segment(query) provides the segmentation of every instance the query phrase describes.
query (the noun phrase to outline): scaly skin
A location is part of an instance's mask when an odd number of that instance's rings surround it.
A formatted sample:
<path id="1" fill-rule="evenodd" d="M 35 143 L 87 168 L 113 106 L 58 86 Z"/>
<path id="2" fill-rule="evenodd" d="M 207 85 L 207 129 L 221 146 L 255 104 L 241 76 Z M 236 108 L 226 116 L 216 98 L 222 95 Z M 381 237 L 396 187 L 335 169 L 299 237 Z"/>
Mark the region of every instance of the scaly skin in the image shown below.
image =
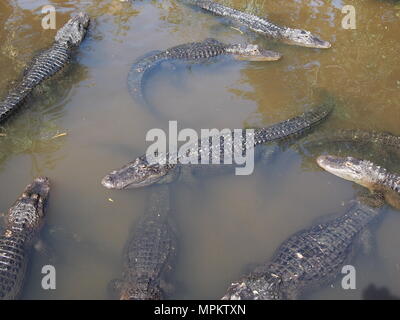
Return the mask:
<path id="1" fill-rule="evenodd" d="M 182 164 L 182 156 L 175 154 L 170 155 L 164 154 L 156 158 L 149 155 L 144 155 L 131 162 L 119 169 L 113 171 L 102 179 L 102 185 L 107 188 L 112 189 L 124 189 L 142 187 L 157 183 L 164 183 L 163 178 L 169 178 L 175 174 L 177 170 Z M 330 114 L 333 108 L 333 104 L 329 102 L 304 113 L 301 115 L 266 128 L 261 128 L 255 129 L 252 135 L 254 142 L 253 147 L 269 142 L 285 139 L 305 132 L 321 122 Z M 209 139 L 201 140 L 189 147 L 185 155 L 186 160 L 189 158 L 193 160 L 197 159 L 199 164 L 202 163 L 202 158 L 210 159 L 210 163 L 216 163 L 215 156 L 219 154 L 220 159 L 223 160 L 224 149 L 235 150 L 243 150 L 243 142 L 233 138 L 233 131 L 228 129 L 228 132 L 212 137 L 219 139 L 220 143 L 210 143 Z M 168 162 L 171 158 L 177 160 L 177 164 Z"/>
<path id="2" fill-rule="evenodd" d="M 145 214 L 138 222 L 125 248 L 123 278 L 114 282 L 114 288 L 117 292 L 119 298 L 123 300 L 158 300 L 166 298 L 163 285 L 166 281 L 165 276 L 171 271 L 174 258 L 176 254 L 176 236 L 171 223 L 170 211 L 169 186 L 166 185 L 157 187 L 151 191 Z"/>
<path id="3" fill-rule="evenodd" d="M 257 33 L 259 33 L 276 40 L 281 41 L 287 44 L 313 48 L 329 48 L 332 46 L 329 42 L 322 40 L 308 31 L 299 29 L 294 29 L 283 26 L 279 26 L 267 20 L 267 19 L 233 9 L 212 1 L 202 0 L 182 0 L 184 1 L 216 15 L 226 17 L 231 20 L 247 27 Z"/>
<path id="4" fill-rule="evenodd" d="M 361 233 L 383 212 L 382 208 L 383 202 L 374 202 L 375 207 L 353 200 L 343 216 L 299 232 L 292 236 L 279 247 L 271 261 L 264 266 L 260 267 L 254 272 L 231 285 L 222 299 L 227 300 L 268 300 L 297 299 L 311 291 L 333 283 L 341 271 L 342 267 L 350 263 L 355 254 Z"/>
<path id="5" fill-rule="evenodd" d="M 33 59 L 31 65 L 23 77 L 20 83 L 12 90 L 8 94 L 4 100 L 0 102 L 0 123 L 5 121 L 21 106 L 36 87 L 59 71 L 69 63 L 74 48 L 78 46 L 84 38 L 89 24 L 89 16 L 85 13 L 80 13 L 72 18 L 57 32 L 54 44 L 48 49 Z"/>
<path id="6" fill-rule="evenodd" d="M 272 51 L 264 50 L 255 45 L 242 46 L 238 44 L 225 44 L 215 39 L 206 39 L 205 41 L 199 42 L 195 42 L 176 46 L 163 51 L 155 51 L 140 58 L 133 64 L 129 73 L 127 82 L 130 94 L 134 100 L 142 105 L 147 105 L 143 93 L 143 79 L 148 72 L 164 61 L 171 60 L 177 60 L 186 61 L 192 63 L 203 63 L 208 59 L 224 55 L 230 55 L 239 60 L 258 61 L 276 61 L 282 57 L 279 53 Z"/>
<path id="7" fill-rule="evenodd" d="M 317 158 L 318 165 L 327 171 L 341 178 L 354 182 L 367 188 L 371 191 L 377 193 L 382 193 L 386 201 L 395 208 L 400 209 L 400 175 L 388 172 L 386 169 L 376 165 L 370 161 L 357 159 L 352 157 L 347 157 L 343 158 L 330 155 L 324 155 Z"/>
<path id="8" fill-rule="evenodd" d="M 23 287 L 30 252 L 35 240 L 39 233 L 43 224 L 45 214 L 44 210 L 50 188 L 50 184 L 48 178 L 36 178 L 33 183 L 27 186 L 24 192 L 9 210 L 6 219 L 5 229 L 0 238 L 0 298 L 9 300 L 18 298 Z"/>

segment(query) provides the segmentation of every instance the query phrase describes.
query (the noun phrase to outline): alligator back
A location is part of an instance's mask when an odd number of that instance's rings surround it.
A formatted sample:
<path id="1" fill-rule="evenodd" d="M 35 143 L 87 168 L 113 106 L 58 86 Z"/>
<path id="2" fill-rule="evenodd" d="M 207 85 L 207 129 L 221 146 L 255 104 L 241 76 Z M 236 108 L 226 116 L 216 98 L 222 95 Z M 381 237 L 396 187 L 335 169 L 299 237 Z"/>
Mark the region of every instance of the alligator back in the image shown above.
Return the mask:
<path id="1" fill-rule="evenodd" d="M 6 223 L 5 230 L 0 237 L 0 299 L 14 299 L 18 298 L 22 290 L 30 252 L 34 241 L 38 234 L 43 224 L 45 202 L 47 198 L 49 190 L 49 182 L 47 178 L 37 178 L 34 182 L 25 189 L 25 191 L 10 209 L 6 217 Z"/>
<path id="2" fill-rule="evenodd" d="M 61 45 L 55 44 L 49 49 L 40 54 L 33 62 L 31 67 L 26 71 L 21 83 L 14 88 L 0 104 L 0 123 L 7 119 L 8 117 L 22 105 L 34 88 L 60 70 L 70 61 L 70 50 Z"/>
<path id="3" fill-rule="evenodd" d="M 334 106 L 331 100 L 328 101 L 305 112 L 298 116 L 264 128 L 259 128 L 255 129 L 253 134 L 248 134 L 248 137 L 254 139 L 253 144 L 247 144 L 248 149 L 267 143 L 275 141 L 292 139 L 297 136 L 311 129 L 327 118 L 332 111 Z M 185 163 L 190 159 L 192 163 L 196 163 L 196 157 L 199 163 L 203 163 L 204 159 L 208 160 L 212 163 L 223 163 L 227 146 L 231 152 L 237 152 L 238 149 L 242 154 L 246 139 L 235 139 L 233 130 L 222 130 L 222 133 L 211 138 L 213 139 L 206 138 L 199 141 L 190 148 L 189 148 L 184 157 L 177 157 L 178 163 Z M 219 139 L 220 143 L 215 143 Z"/>
<path id="4" fill-rule="evenodd" d="M 373 220 L 379 216 L 382 211 L 381 207 L 374 208 L 358 201 L 352 201 L 344 215 L 330 221 L 299 232 L 292 236 L 279 247 L 271 261 L 240 281 L 231 285 L 223 299 L 294 299 L 308 292 L 332 283 L 341 272 L 342 267 L 350 262 L 354 256 L 360 235 Z"/>
<path id="5" fill-rule="evenodd" d="M 73 48 L 80 43 L 85 35 L 89 20 L 88 15 L 82 13 L 69 20 L 59 31 L 56 36 L 56 40 L 52 46 L 34 58 L 30 66 L 26 71 L 20 83 L 12 90 L 8 94 L 3 101 L 0 102 L 0 123 L 4 122 L 13 113 L 24 103 L 26 99 L 38 85 L 59 71 L 69 63 Z"/>
<path id="6" fill-rule="evenodd" d="M 254 31 L 257 32 L 266 34 L 272 38 L 279 38 L 282 36 L 283 28 L 271 23 L 267 20 L 260 17 L 231 8 L 215 2 L 216 1 L 200 0 L 182 0 L 190 5 L 196 6 L 202 9 L 215 15 L 230 18 L 230 19 L 248 27 Z"/>
<path id="7" fill-rule="evenodd" d="M 170 210 L 169 187 L 166 185 L 153 188 L 149 197 L 145 214 L 135 226 L 132 235 L 125 248 L 123 278 L 120 284 L 120 299 L 127 299 L 141 300 L 146 299 L 160 299 L 164 298 L 163 285 L 166 275 L 171 269 L 171 265 L 175 256 L 176 246 L 176 241 L 174 229 L 171 223 Z"/>

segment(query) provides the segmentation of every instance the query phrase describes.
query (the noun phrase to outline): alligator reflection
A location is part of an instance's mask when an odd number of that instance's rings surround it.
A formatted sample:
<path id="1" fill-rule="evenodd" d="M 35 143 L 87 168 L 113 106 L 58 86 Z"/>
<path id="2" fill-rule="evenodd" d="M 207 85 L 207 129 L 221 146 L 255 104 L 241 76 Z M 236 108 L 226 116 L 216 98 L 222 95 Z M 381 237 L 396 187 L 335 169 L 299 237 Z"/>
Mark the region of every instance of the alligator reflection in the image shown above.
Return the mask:
<path id="1" fill-rule="evenodd" d="M 65 112 L 64 107 L 67 104 L 69 93 L 75 84 L 87 78 L 87 68 L 75 63 L 66 69 L 56 83 L 42 85 L 42 86 L 30 99 L 29 103 L 30 107 L 21 109 L 19 114 L 0 128 L 0 170 L 2 170 L 7 160 L 15 155 L 22 154 L 26 154 L 32 156 L 32 169 L 36 174 L 41 173 L 44 168 L 53 168 L 58 159 L 54 153 L 63 146 L 65 139 L 62 135 L 66 130 L 58 126 L 58 122 Z"/>

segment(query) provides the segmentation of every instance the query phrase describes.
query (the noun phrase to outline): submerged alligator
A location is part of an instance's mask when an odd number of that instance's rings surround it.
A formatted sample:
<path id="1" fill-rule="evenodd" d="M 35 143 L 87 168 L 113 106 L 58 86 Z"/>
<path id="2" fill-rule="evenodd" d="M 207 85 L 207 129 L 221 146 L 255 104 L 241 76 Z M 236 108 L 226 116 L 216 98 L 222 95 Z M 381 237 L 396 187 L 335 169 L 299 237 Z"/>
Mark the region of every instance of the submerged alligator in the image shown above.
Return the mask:
<path id="1" fill-rule="evenodd" d="M 216 15 L 225 17 L 231 20 L 247 27 L 257 33 L 262 34 L 270 38 L 278 40 L 288 44 L 314 48 L 329 48 L 332 46 L 329 42 L 322 40 L 308 31 L 299 29 L 294 29 L 283 26 L 279 26 L 263 18 L 237 10 L 225 6 L 214 1 L 202 0 L 182 0 L 182 1 L 195 6 Z"/>
<path id="2" fill-rule="evenodd" d="M 80 13 L 69 20 L 56 34 L 54 44 L 49 48 L 34 58 L 30 66 L 25 73 L 21 81 L 14 89 L 10 91 L 5 99 L 0 102 L 0 123 L 4 122 L 13 113 L 21 106 L 36 87 L 59 71 L 69 63 L 74 48 L 78 46 L 84 38 L 88 28 L 89 22 L 89 16 L 85 13 Z"/>
<path id="3" fill-rule="evenodd" d="M 145 99 L 143 93 L 143 79 L 148 72 L 164 61 L 171 60 L 180 60 L 192 63 L 202 63 L 206 60 L 211 58 L 225 55 L 229 55 L 239 60 L 258 61 L 276 61 L 282 57 L 279 53 L 272 51 L 264 50 L 255 45 L 242 46 L 238 44 L 225 44 L 215 39 L 206 39 L 205 41 L 199 42 L 195 42 L 176 46 L 163 51 L 153 51 L 138 59 L 132 66 L 128 75 L 128 85 L 129 91 L 133 99 L 142 105 L 146 105 Z"/>
<path id="4" fill-rule="evenodd" d="M 306 145 L 314 145 L 331 143 L 350 142 L 354 142 L 359 144 L 370 143 L 378 145 L 381 147 L 389 147 L 396 148 L 400 149 L 400 137 L 391 134 L 386 132 L 368 131 L 361 130 L 355 129 L 341 129 L 323 134 L 319 132 L 318 135 L 309 136 L 306 141 Z"/>
<path id="5" fill-rule="evenodd" d="M 111 288 L 118 297 L 123 300 L 157 300 L 165 298 L 166 284 L 167 282 L 166 277 L 171 270 L 176 253 L 176 236 L 170 214 L 170 197 L 168 185 L 164 185 L 153 188 L 149 197 L 145 214 L 135 226 L 133 233 L 125 248 L 123 280 L 115 280 L 111 282 Z"/>
<path id="6" fill-rule="evenodd" d="M 43 224 L 45 215 L 45 206 L 48 196 L 50 188 L 50 184 L 47 178 L 42 177 L 34 180 L 33 183 L 27 186 L 22 194 L 9 210 L 6 216 L 6 222 L 4 230 L 0 237 L 0 299 L 14 299 L 18 298 L 22 290 L 30 252 Z"/>
<path id="7" fill-rule="evenodd" d="M 156 157 L 149 155 L 143 155 L 119 169 L 113 171 L 102 179 L 102 185 L 107 188 L 112 189 L 124 189 L 142 187 L 151 185 L 155 183 L 161 183 L 170 182 L 179 172 L 180 166 L 184 164 L 181 158 L 196 160 L 202 164 L 202 158 L 210 160 L 208 163 L 215 163 L 214 158 L 217 154 L 220 160 L 224 158 L 225 142 L 229 141 L 228 145 L 230 150 L 243 150 L 243 142 L 233 138 L 233 131 L 229 129 L 230 133 L 222 133 L 212 139 L 217 138 L 220 143 L 210 143 L 210 139 L 201 140 L 190 146 L 184 156 L 176 154 L 161 154 Z M 254 142 L 251 147 L 255 147 L 270 142 L 289 138 L 289 137 L 301 134 L 323 121 L 330 114 L 333 109 L 333 101 L 329 101 L 304 113 L 296 117 L 273 125 L 269 127 L 255 129 L 252 135 Z M 170 163 L 170 159 L 176 160 L 176 163 Z"/>
<path id="8" fill-rule="evenodd" d="M 367 188 L 372 192 L 382 194 L 387 202 L 395 208 L 400 209 L 400 175 L 388 172 L 386 169 L 376 165 L 370 161 L 357 159 L 352 157 L 345 157 L 345 158 L 329 155 L 325 155 L 317 158 L 317 164 L 325 170 L 341 178 L 352 181 Z"/>
<path id="9" fill-rule="evenodd" d="M 239 281 L 231 284 L 226 294 L 222 299 L 230 300 L 270 300 L 293 299 L 301 298 L 309 292 L 333 283 L 341 272 L 343 266 L 351 262 L 356 251 L 357 244 L 361 244 L 360 238 L 362 234 L 375 219 L 383 213 L 383 201 L 379 198 L 368 197 L 363 200 L 352 200 L 344 215 L 337 218 L 294 234 L 279 247 L 271 261 L 267 264 L 258 268 L 253 272 Z"/>

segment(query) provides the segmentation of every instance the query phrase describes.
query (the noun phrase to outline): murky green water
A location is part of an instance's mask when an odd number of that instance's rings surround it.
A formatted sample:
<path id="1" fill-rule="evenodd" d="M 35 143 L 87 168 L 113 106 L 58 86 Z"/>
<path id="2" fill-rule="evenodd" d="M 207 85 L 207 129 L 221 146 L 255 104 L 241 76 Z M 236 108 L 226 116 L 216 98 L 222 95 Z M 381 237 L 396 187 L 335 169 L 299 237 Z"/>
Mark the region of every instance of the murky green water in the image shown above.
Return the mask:
<path id="1" fill-rule="evenodd" d="M 85 9 L 93 18 L 90 33 L 80 49 L 75 61 L 65 74 L 34 97 L 30 107 L 3 128 L 0 140 L 0 210 L 7 210 L 24 187 L 37 175 L 48 175 L 53 183 L 46 227 L 42 236 L 54 251 L 57 274 L 57 289 L 52 291 L 41 290 L 41 267 L 50 262 L 46 256 L 35 253 L 23 297 L 27 299 L 104 299 L 108 297 L 106 289 L 108 281 L 121 275 L 121 252 L 131 227 L 144 211 L 147 190 L 111 191 L 104 189 L 99 183 L 104 174 L 144 153 L 146 148 L 145 135 L 150 128 L 168 128 L 165 119 L 177 120 L 181 128 L 238 128 L 251 124 L 271 124 L 300 113 L 318 100 L 314 88 L 325 88 L 338 99 L 337 108 L 323 129 L 346 128 L 374 129 L 400 134 L 400 56 L 400 7 L 396 2 L 375 0 L 353 1 L 357 16 L 357 30 L 341 29 L 343 1 L 289 0 L 284 5 L 275 1 L 222 1 L 227 5 L 268 17 L 276 23 L 307 29 L 332 42 L 333 48 L 324 51 L 281 45 L 251 34 L 247 35 L 221 24 L 219 19 L 184 6 L 177 1 L 139 1 L 133 5 L 115 0 L 70 1 L 8 0 L 0 2 L 0 93 L 4 94 L 35 52 L 51 44 L 55 31 L 41 29 L 41 7 L 47 3 L 57 6 L 57 29 L 78 9 Z M 257 165 L 254 174 L 248 177 L 220 176 L 202 181 L 201 186 L 174 185 L 174 213 L 180 232 L 180 252 L 176 273 L 177 290 L 173 298 L 192 299 L 220 298 L 230 283 L 249 270 L 248 266 L 267 261 L 282 241 L 295 232 L 314 223 L 320 217 L 342 209 L 342 204 L 356 195 L 353 185 L 319 170 L 311 156 L 300 154 L 295 147 L 280 152 L 268 166 Z M 172 69 L 163 65 L 146 83 L 146 93 L 150 101 L 165 118 L 161 120 L 132 101 L 127 91 L 126 78 L 131 63 L 146 52 L 206 38 L 215 37 L 226 42 L 254 42 L 281 52 L 285 57 L 279 62 L 265 64 L 238 62 Z M 357 290 L 342 291 L 339 283 L 314 293 L 310 299 L 359 299 L 364 288 L 371 283 L 387 287 L 394 294 L 400 295 L 400 233 L 400 215 L 391 209 L 374 233 L 374 250 L 369 256 L 356 259 Z M 370 156 L 380 158 L 380 151 L 369 151 Z M 393 169 L 399 169 L 393 160 Z"/>

